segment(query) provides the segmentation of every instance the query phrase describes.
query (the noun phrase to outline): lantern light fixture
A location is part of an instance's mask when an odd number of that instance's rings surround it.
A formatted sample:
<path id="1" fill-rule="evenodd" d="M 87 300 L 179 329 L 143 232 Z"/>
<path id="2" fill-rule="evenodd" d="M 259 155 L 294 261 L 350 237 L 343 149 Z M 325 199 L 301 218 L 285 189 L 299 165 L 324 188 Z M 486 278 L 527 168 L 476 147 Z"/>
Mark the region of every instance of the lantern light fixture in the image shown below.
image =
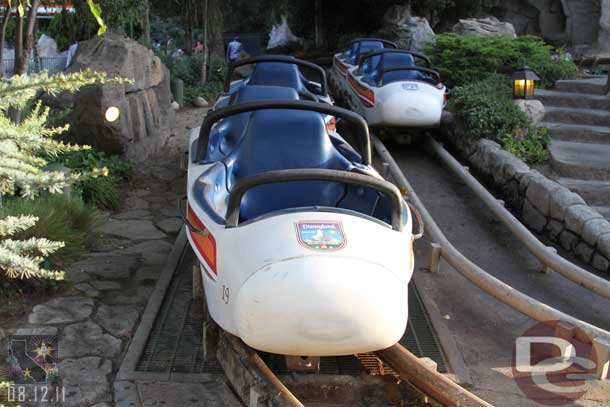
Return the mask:
<path id="1" fill-rule="evenodd" d="M 536 72 L 534 71 L 526 65 L 523 65 L 522 67 L 516 70 L 513 74 L 511 78 L 513 85 L 513 97 L 516 99 L 527 99 L 533 95 L 535 90 L 535 82 L 539 81 L 540 79 Z"/>

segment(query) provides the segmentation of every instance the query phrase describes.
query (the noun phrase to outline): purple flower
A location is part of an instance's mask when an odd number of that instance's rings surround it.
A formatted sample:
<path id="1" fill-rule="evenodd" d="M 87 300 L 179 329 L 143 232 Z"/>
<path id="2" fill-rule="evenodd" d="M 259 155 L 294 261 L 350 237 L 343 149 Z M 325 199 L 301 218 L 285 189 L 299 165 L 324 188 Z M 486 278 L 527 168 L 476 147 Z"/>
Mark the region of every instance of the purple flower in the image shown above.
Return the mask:
<path id="1" fill-rule="evenodd" d="M 515 136 L 515 138 L 519 140 L 523 140 L 525 137 L 525 133 L 520 131 L 521 132 L 518 132 Z"/>

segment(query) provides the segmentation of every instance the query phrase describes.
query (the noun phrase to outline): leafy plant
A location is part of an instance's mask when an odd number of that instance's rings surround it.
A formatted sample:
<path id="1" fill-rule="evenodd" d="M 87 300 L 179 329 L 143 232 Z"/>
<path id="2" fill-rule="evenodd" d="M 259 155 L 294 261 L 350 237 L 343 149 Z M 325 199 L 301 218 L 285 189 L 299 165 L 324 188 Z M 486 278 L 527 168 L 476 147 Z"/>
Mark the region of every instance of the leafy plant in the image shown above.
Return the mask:
<path id="1" fill-rule="evenodd" d="M 172 77 L 183 80 L 185 84 L 184 96 L 186 101 L 191 101 L 196 97 L 201 96 L 211 102 L 223 91 L 224 81 L 227 66 L 223 58 L 216 55 L 211 56 L 209 64 L 209 80 L 204 84 L 201 83 L 201 71 L 204 60 L 203 53 L 197 53 L 190 56 L 184 56 L 181 60 L 170 66 L 171 73 Z"/>
<path id="2" fill-rule="evenodd" d="M 122 202 L 121 195 L 119 190 L 121 183 L 130 178 L 133 170 L 133 163 L 118 156 L 108 156 L 104 153 L 91 149 L 86 149 L 77 151 L 70 151 L 57 156 L 52 162 L 61 164 L 73 171 L 82 172 L 88 172 L 93 171 L 97 168 L 104 168 L 104 177 L 86 178 L 79 181 L 74 184 L 74 190 L 79 193 L 83 200 L 87 203 L 92 204 L 101 209 L 108 210 L 115 210 L 119 208 Z"/>
<path id="3" fill-rule="evenodd" d="M 548 147 L 551 141 L 546 128 L 539 128 L 531 126 L 524 129 L 518 129 L 512 134 L 508 134 L 501 138 L 503 148 L 522 160 L 528 163 L 534 164 L 546 161 L 549 157 Z"/>
<path id="4" fill-rule="evenodd" d="M 208 102 L 212 103 L 216 99 L 219 94 L 223 92 L 223 83 L 218 81 L 214 81 L 203 84 L 198 84 L 186 86 L 184 92 L 184 96 L 186 101 L 191 101 L 195 98 L 199 96 L 205 98 Z"/>
<path id="5" fill-rule="evenodd" d="M 75 172 L 68 176 L 60 171 L 43 170 L 47 162 L 41 155 L 56 156 L 66 152 L 82 150 L 84 147 L 68 145 L 53 139 L 67 127 L 50 128 L 46 125 L 50 109 L 43 109 L 39 102 L 24 120 L 15 122 L 0 114 L 0 154 L 2 158 L 0 165 L 0 193 L 6 196 L 17 196 L 8 204 L 35 205 L 40 201 L 33 200 L 42 194 L 44 198 L 50 193 L 60 193 L 68 184 L 103 175 L 104 169 L 95 169 L 89 172 Z M 11 279 L 20 278 L 62 279 L 61 272 L 46 269 L 43 264 L 45 257 L 52 256 L 66 246 L 62 240 L 54 241 L 54 235 L 37 233 L 45 227 L 44 219 L 49 219 L 53 213 L 53 202 L 38 213 L 34 207 L 12 213 L 3 208 L 0 214 L 0 268 L 1 276 Z M 109 82 L 104 73 L 83 72 L 49 77 L 46 72 L 29 76 L 16 75 L 9 80 L 0 82 L 0 109 L 5 111 L 10 108 L 23 109 L 36 95 L 41 89 L 51 93 L 63 91 L 74 91 L 87 84 Z M 63 218 L 49 223 L 49 227 L 59 227 L 76 222 L 83 223 L 92 216 L 79 215 L 88 212 L 72 206 L 71 208 L 61 208 Z M 83 236 L 74 234 L 82 242 L 86 241 Z M 111 82 L 125 82 L 114 78 Z M 62 239 L 64 234 L 58 234 Z"/>
<path id="6" fill-rule="evenodd" d="M 527 127 L 529 118 L 513 102 L 510 82 L 506 76 L 500 75 L 489 75 L 488 78 L 453 89 L 449 100 L 448 109 L 458 114 L 464 122 L 468 136 L 475 138 L 489 138 L 497 141 L 505 135 L 513 133 L 516 129 Z"/>
<path id="7" fill-rule="evenodd" d="M 488 138 L 501 143 L 505 149 L 521 159 L 529 163 L 539 163 L 549 158 L 548 147 L 550 139 L 545 128 L 538 128 L 533 125 L 528 117 L 513 101 L 509 76 L 494 74 L 480 81 L 455 88 L 451 94 L 448 109 L 456 113 L 464 124 L 466 135 L 475 139 Z"/>
<path id="8" fill-rule="evenodd" d="M 432 60 L 434 68 L 439 71 L 444 81 L 451 86 L 459 86 L 478 81 L 491 74 L 497 73 L 509 75 L 525 63 L 536 71 L 541 78 L 540 86 L 545 87 L 552 85 L 556 80 L 573 78 L 576 74 L 576 66 L 570 61 L 565 61 L 563 50 L 554 48 L 544 43 L 540 38 L 531 36 L 523 36 L 516 39 L 500 36 L 464 36 L 451 33 L 435 35 L 435 43 L 428 45 L 426 52 Z"/>

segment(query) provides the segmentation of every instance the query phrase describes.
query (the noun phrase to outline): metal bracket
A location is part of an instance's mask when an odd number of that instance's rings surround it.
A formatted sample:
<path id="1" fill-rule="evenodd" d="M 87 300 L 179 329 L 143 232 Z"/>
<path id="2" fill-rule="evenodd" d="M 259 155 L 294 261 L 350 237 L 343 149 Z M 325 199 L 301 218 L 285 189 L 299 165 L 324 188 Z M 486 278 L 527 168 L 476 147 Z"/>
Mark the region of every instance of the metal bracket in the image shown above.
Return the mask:
<path id="1" fill-rule="evenodd" d="M 553 269 L 543 263 L 542 266 L 541 273 L 547 274 L 553 272 Z M 557 249 L 549 246 L 548 249 L 555 254 L 557 254 Z"/>
<path id="2" fill-rule="evenodd" d="M 441 257 L 442 247 L 440 244 L 434 242 L 430 244 L 431 248 L 430 267 L 430 272 L 434 273 L 439 271 L 440 269 L 440 261 Z"/>
<path id="3" fill-rule="evenodd" d="M 598 380 L 607 380 L 610 364 L 610 340 L 603 338 L 594 338 L 592 342 L 592 354 L 593 352 L 592 359 L 594 359 L 596 363 L 596 376 Z"/>
<path id="4" fill-rule="evenodd" d="M 300 372 L 308 372 L 319 373 L 320 367 L 320 356 L 290 356 L 286 355 L 285 358 L 287 369 L 291 371 Z"/>
<path id="5" fill-rule="evenodd" d="M 200 229 L 191 224 L 187 216 L 186 211 L 183 205 L 183 202 L 187 201 L 187 197 L 185 195 L 179 202 L 179 210 L 180 216 L 186 226 L 191 232 L 199 234 L 205 237 L 206 237 L 210 234 L 209 233 L 207 229 Z"/>

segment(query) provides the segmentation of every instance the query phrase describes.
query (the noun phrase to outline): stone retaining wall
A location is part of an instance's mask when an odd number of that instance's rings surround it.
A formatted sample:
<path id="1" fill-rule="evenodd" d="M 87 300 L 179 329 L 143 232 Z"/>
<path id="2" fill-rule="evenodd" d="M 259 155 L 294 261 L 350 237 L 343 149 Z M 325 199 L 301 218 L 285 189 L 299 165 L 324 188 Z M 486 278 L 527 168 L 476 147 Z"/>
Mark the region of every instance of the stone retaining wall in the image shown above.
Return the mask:
<path id="1" fill-rule="evenodd" d="M 536 232 L 544 234 L 567 250 L 571 251 L 579 258 L 599 271 L 610 273 L 610 223 L 594 210 L 587 205 L 581 197 L 558 183 L 549 179 L 508 152 L 502 149 L 500 145 L 488 139 L 472 140 L 464 135 L 463 127 L 450 112 L 445 112 L 443 117 L 442 132 L 444 137 L 470 165 L 473 170 L 482 177 L 485 183 L 493 185 L 509 207 L 515 211 L 523 223 Z"/>

